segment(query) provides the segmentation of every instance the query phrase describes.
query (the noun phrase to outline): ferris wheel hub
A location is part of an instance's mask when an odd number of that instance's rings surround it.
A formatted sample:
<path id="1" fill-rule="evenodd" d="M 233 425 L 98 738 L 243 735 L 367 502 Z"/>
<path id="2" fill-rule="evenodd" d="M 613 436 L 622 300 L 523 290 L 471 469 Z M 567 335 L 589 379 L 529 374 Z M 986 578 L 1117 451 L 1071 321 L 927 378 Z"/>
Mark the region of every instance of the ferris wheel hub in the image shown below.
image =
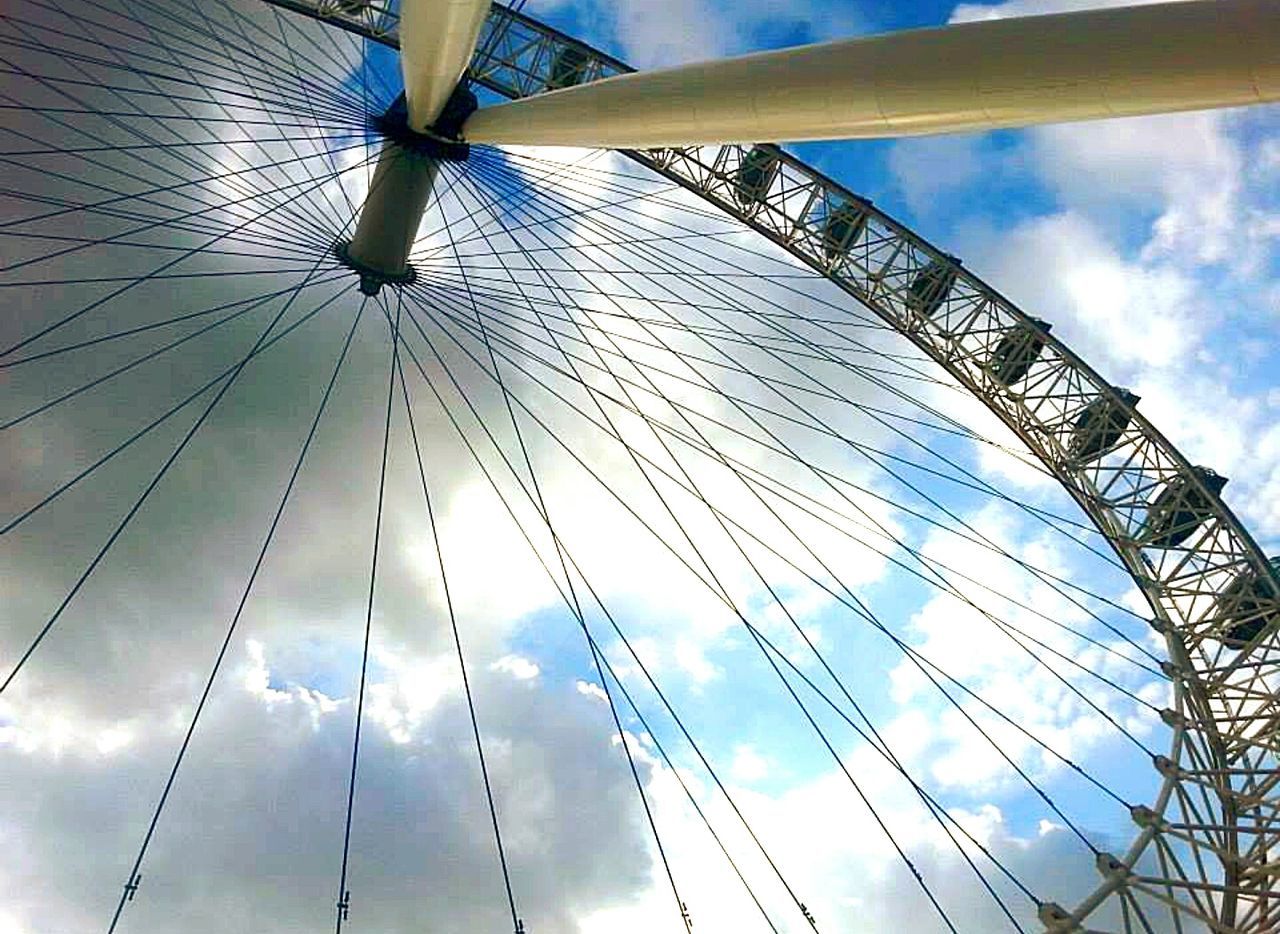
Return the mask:
<path id="1" fill-rule="evenodd" d="M 464 83 L 459 83 L 455 88 L 435 122 L 426 129 L 416 131 L 412 128 L 406 95 L 402 92 L 384 113 L 371 119 L 371 128 L 385 139 L 415 153 L 442 161 L 463 162 L 470 156 L 470 146 L 460 138 L 462 125 L 478 107 L 475 93 Z"/>
<path id="2" fill-rule="evenodd" d="M 358 274 L 360 278 L 359 290 L 368 297 L 376 296 L 384 285 L 407 285 L 417 280 L 417 270 L 410 264 L 406 263 L 401 271 L 393 272 L 373 267 L 362 261 L 352 254 L 352 241 L 344 240 L 334 244 L 333 251 L 340 263 Z"/>

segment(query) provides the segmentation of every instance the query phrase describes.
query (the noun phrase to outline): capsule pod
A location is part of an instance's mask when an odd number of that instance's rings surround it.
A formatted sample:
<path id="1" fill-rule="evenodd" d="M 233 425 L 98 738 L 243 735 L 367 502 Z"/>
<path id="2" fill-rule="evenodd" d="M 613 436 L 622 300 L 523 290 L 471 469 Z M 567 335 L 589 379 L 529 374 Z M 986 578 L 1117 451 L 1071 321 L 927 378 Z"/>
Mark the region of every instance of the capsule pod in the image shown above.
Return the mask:
<path id="1" fill-rule="evenodd" d="M 1148 508 L 1146 517 L 1139 533 L 1139 540 L 1146 546 L 1165 548 L 1175 547 L 1188 539 L 1199 525 L 1212 513 L 1211 501 L 1192 481 L 1190 476 L 1180 475 L 1169 482 Z M 1192 467 L 1193 472 L 1205 489 L 1216 497 L 1227 483 L 1227 479 L 1205 467 Z"/>
<path id="2" fill-rule="evenodd" d="M 564 45 L 557 53 L 552 63 L 545 87 L 549 90 L 556 90 L 581 84 L 591 57 L 582 49 L 573 45 Z"/>
<path id="3" fill-rule="evenodd" d="M 989 360 L 988 367 L 993 377 L 1003 385 L 1009 386 L 1025 377 L 1030 368 L 1042 351 L 1052 325 L 1039 319 L 1020 320 L 1005 333 Z"/>
<path id="4" fill-rule="evenodd" d="M 733 182 L 735 198 L 742 207 L 746 208 L 761 203 L 779 170 L 779 161 L 776 153 L 762 146 L 756 146 L 751 149 L 738 166 Z"/>
<path id="5" fill-rule="evenodd" d="M 905 300 L 909 306 L 922 315 L 933 316 L 948 296 L 957 279 L 959 261 L 952 257 L 931 261 L 924 269 L 920 271 L 909 287 Z"/>
<path id="6" fill-rule="evenodd" d="M 1219 595 L 1216 606 L 1216 616 L 1225 623 L 1221 641 L 1230 648 L 1241 649 L 1280 621 L 1280 555 L 1269 559 L 1270 575 L 1261 575 L 1251 566 L 1238 574 Z"/>
<path id="7" fill-rule="evenodd" d="M 867 215 L 865 208 L 856 202 L 844 202 L 828 213 L 822 229 L 822 241 L 824 253 L 828 262 L 834 262 L 838 257 L 846 255 L 866 227 Z"/>
<path id="8" fill-rule="evenodd" d="M 1110 450 L 1119 442 L 1131 419 L 1130 409 L 1139 401 L 1139 397 L 1125 388 L 1115 389 L 1119 402 L 1105 395 L 1100 396 L 1084 407 L 1074 421 L 1074 432 L 1068 444 L 1068 452 L 1072 459 L 1078 462 L 1085 462 L 1096 458 Z"/>

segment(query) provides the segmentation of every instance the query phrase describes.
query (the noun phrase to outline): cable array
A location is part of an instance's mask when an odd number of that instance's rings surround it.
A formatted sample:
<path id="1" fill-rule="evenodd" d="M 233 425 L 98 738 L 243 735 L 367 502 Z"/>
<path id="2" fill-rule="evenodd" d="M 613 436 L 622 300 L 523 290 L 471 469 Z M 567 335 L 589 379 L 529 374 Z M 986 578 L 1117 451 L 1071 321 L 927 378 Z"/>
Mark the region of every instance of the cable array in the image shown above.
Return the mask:
<path id="1" fill-rule="evenodd" d="M 939 867 L 953 864 L 1002 929 L 1034 931 L 1051 901 L 1085 894 L 1054 892 L 967 820 L 959 783 L 914 755 L 883 700 L 893 678 L 914 684 L 914 700 L 990 760 L 1000 796 L 1060 828 L 1080 862 L 1108 866 L 1114 835 L 1158 784 L 1174 681 L 1105 534 L 1075 514 L 1067 496 L 1001 490 L 981 466 L 982 451 L 1051 474 L 1007 433 L 974 425 L 969 390 L 824 278 L 672 181 L 602 152 L 555 157 L 475 146 L 466 164 L 444 164 L 412 257 L 417 280 L 366 299 L 332 249 L 354 226 L 380 144 L 369 120 L 395 100 L 398 77 L 376 42 L 265 5 L 31 0 L 29 14 L 2 20 L 5 199 L 0 294 L 32 296 L 0 333 L 0 372 L 13 388 L 0 412 L 0 433 L 16 440 L 92 417 L 117 394 L 141 393 L 116 433 L 71 465 L 56 465 L 0 519 L 0 536 L 39 536 L 76 500 L 102 491 L 109 532 L 87 548 L 49 611 L 4 626 L 2 696 L 19 712 L 39 700 L 40 661 L 93 619 L 81 612 L 183 470 L 209 453 L 210 436 L 252 423 L 275 378 L 310 377 L 319 401 L 290 414 L 300 439 L 280 476 L 244 478 L 273 492 L 270 516 L 230 511 L 259 545 L 236 577 L 234 611 L 219 619 L 212 665 L 201 670 L 177 748 L 116 894 L 107 930 L 123 930 L 148 881 L 184 871 L 153 856 L 195 746 L 207 738 L 208 708 L 234 689 L 226 673 L 288 513 L 332 437 L 354 431 L 334 414 L 376 357 L 384 380 L 372 514 L 358 671 L 348 691 L 353 724 L 338 853 L 336 932 L 350 922 L 371 857 L 359 843 L 373 683 L 387 578 L 401 568 L 391 530 L 408 514 L 427 535 L 441 599 L 415 616 L 415 626 L 443 636 L 458 682 L 493 846 L 492 894 L 516 934 L 537 929 L 534 865 L 505 803 L 522 794 L 488 695 L 490 648 L 470 631 L 450 512 L 460 472 L 492 498 L 556 605 L 528 625 L 532 645 L 572 645 L 559 676 L 594 691 L 663 904 L 655 929 L 715 928 L 716 914 L 680 844 L 694 826 L 747 912 L 769 930 L 840 930 L 842 923 L 754 792 L 734 778 L 722 734 L 697 707 L 698 691 L 646 649 L 664 629 L 644 621 L 602 557 L 631 548 L 663 563 L 652 588 L 678 590 L 731 637 L 719 675 L 775 726 L 795 771 L 835 777 L 846 794 L 830 822 L 873 837 L 941 931 L 975 928 Z M 1083 754 L 1053 717 L 1039 721 L 972 660 L 942 654 L 929 639 L 927 614 L 947 613 L 986 650 L 1090 730 L 1123 770 Z M 1143 881 L 1117 897 L 1114 924 L 1137 932 L 1182 916 Z M 1188 855 L 1166 841 L 1128 871 L 1169 887 Z M 496 64 L 521 30 L 523 1 L 492 22 L 478 61 Z M 1223 809 L 1203 784 L 1178 794 L 1211 825 Z M 409 450 L 414 502 L 402 502 L 394 451 Z M 164 448 L 123 496 L 115 486 L 125 467 Z M 610 513 L 607 541 L 582 509 Z M 1220 870 L 1198 863 L 1206 885 L 1224 885 Z"/>

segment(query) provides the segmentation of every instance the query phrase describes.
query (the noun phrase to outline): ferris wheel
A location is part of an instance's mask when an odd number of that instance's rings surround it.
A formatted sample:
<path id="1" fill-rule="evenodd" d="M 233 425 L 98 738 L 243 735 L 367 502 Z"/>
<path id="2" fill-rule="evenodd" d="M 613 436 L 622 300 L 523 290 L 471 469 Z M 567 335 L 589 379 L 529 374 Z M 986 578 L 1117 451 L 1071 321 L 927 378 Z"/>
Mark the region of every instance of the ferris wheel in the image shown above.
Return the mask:
<path id="1" fill-rule="evenodd" d="M 600 929 L 619 929 L 626 872 L 654 881 L 643 930 L 876 930 L 891 917 L 918 930 L 1280 931 L 1280 559 L 1269 559 L 1220 497 L 1227 479 L 1186 459 L 1140 412 L 1136 394 L 1113 385 L 991 285 L 862 197 L 770 142 L 908 136 L 1280 100 L 1280 14 L 1270 1 L 1201 0 L 915 30 L 643 73 L 513 8 L 481 0 L 35 0 L 4 15 L 4 321 L 0 328 L 6 509 L 0 746 L 16 880 L 39 901 L 61 893 L 54 929 L 161 930 L 334 923 L 341 930 L 576 930 L 586 892 Z M 1038 869 L 954 798 L 955 784 L 884 705 L 888 693 L 930 698 L 939 723 L 968 737 L 1060 851 Z M 844 802 L 797 838 L 778 804 L 733 778 L 722 739 L 760 723 L 819 781 L 795 797 Z M 892 915 L 826 897 L 820 858 L 852 831 L 888 866 L 858 897 L 899 901 Z M 130 730 L 105 725 L 71 792 L 42 786 L 38 763 L 64 762 L 66 721 L 148 723 L 151 754 L 113 759 Z M 511 616 L 542 636 L 583 713 L 532 689 L 540 667 L 516 651 Z M 212 747 L 209 722 L 243 726 L 228 683 L 236 675 L 266 719 L 255 739 Z M 975 450 L 1036 477 L 1039 499 L 998 488 L 971 459 Z M 290 673 L 247 633 L 289 630 L 310 654 Z M 272 726 L 287 708 L 293 736 L 340 772 L 293 765 Z M 733 636 L 734 669 L 709 664 L 683 627 Z M 236 776 L 277 765 L 275 799 L 249 801 Z M 1078 730 L 1032 717 L 1018 693 L 1042 691 Z M 388 688 L 401 645 L 437 660 Z M 743 671 L 734 708 L 696 703 Z M 432 766 L 434 750 L 473 769 L 468 786 Z M 331 869 L 325 891 L 301 891 L 311 859 Z M 563 772 L 536 737 L 578 750 Z M 357 625 L 326 655 L 356 593 Z M 313 852 L 303 825 L 320 825 L 335 846 Z M 923 643 L 896 619 L 935 619 Z M 398 805 L 368 818 L 370 787 Z M 101 791 L 111 774 L 129 789 L 127 805 Z M 488 690 L 513 692 L 501 714 L 485 704 Z M 570 831 L 597 842 L 566 855 Z M 579 726 L 604 742 L 570 747 Z M 1030 548 L 1000 524 L 1034 530 Z M 219 867 L 244 887 L 220 893 Z M 681 626 L 650 628 L 678 606 Z M 435 791 L 409 805 L 414 781 Z"/>

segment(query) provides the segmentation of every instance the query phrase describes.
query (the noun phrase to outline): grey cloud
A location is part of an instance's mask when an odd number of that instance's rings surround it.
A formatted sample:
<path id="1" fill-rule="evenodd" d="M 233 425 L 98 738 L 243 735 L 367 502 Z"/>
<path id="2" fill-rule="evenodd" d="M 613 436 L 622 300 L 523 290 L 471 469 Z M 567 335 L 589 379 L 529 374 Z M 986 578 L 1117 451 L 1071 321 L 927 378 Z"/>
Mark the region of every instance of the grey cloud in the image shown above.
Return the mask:
<path id="1" fill-rule="evenodd" d="M 236 684 L 224 687 L 202 724 L 143 868 L 143 886 L 127 910 L 122 931 L 300 930 L 333 922 L 353 718 L 350 703 L 322 716 L 313 731 L 311 714 L 298 700 L 266 704 Z M 574 915 L 625 899 L 647 880 L 648 853 L 635 790 L 604 710 L 564 687 L 549 690 L 481 671 L 473 674 L 518 906 L 531 931 L 572 931 Z M 394 744 L 377 723 L 365 723 L 350 872 L 353 926 L 384 932 L 500 930 L 510 922 L 464 703 L 456 695 L 438 707 L 407 744 Z M 152 721 L 134 743 L 106 758 L 82 748 L 55 758 L 9 754 L 3 760 L 6 850 L 24 859 L 5 864 L 8 907 L 34 931 L 75 931 L 105 928 L 178 740 Z"/>

